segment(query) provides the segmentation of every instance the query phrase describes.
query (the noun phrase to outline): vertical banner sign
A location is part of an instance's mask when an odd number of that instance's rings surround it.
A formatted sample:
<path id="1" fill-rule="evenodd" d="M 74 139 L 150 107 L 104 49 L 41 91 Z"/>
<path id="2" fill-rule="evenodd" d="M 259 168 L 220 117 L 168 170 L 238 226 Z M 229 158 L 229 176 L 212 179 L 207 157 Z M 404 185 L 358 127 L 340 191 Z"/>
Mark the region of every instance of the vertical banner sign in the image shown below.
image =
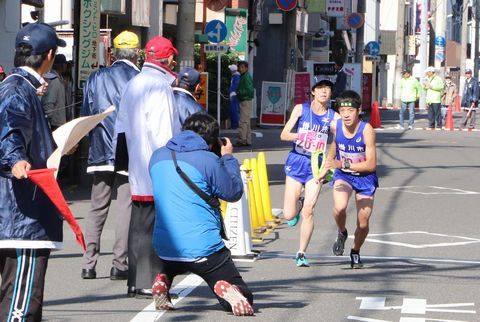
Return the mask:
<path id="1" fill-rule="evenodd" d="M 372 109 L 371 108 L 372 102 L 372 74 L 370 73 L 364 73 L 362 76 L 362 109 L 363 111 Z"/>
<path id="2" fill-rule="evenodd" d="M 327 16 L 334 17 L 341 17 L 345 16 L 346 11 L 345 8 L 345 0 L 327 0 L 326 4 L 326 8 Z"/>
<path id="3" fill-rule="evenodd" d="M 248 61 L 248 47 L 247 43 L 248 37 L 248 29 L 247 20 L 248 10 L 240 8 L 238 9 L 231 9 L 227 8 L 225 11 L 225 22 L 227 27 L 227 31 L 226 42 L 232 52 L 236 52 L 241 60 Z"/>
<path id="4" fill-rule="evenodd" d="M 294 99 L 294 104 L 300 104 L 311 101 L 311 91 L 310 78 L 310 74 L 305 72 L 297 72 L 296 74 L 295 72 Z"/>
<path id="5" fill-rule="evenodd" d="M 200 76 L 200 80 L 198 89 L 195 94 L 195 96 L 199 104 L 201 104 L 204 110 L 208 112 L 208 73 L 206 72 L 202 72 Z"/>
<path id="6" fill-rule="evenodd" d="M 80 13 L 80 28 L 78 74 L 78 87 L 82 89 L 86 80 L 93 71 L 98 68 L 98 50 L 100 39 L 100 0 L 81 0 Z"/>
<path id="7" fill-rule="evenodd" d="M 274 82 L 262 81 L 261 109 L 260 124 L 265 125 L 284 125 L 286 121 L 287 87 L 287 83 Z"/>

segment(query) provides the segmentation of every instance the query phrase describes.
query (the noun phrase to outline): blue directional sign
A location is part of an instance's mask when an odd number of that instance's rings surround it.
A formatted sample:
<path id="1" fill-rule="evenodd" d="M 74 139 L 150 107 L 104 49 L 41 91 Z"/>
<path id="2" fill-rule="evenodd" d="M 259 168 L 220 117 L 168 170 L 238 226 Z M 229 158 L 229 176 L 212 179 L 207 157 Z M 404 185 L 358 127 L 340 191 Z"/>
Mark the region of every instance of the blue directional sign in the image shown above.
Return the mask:
<path id="1" fill-rule="evenodd" d="M 226 38 L 227 32 L 227 28 L 226 26 L 222 21 L 218 20 L 213 20 L 209 22 L 208 22 L 205 28 L 205 33 L 207 36 L 209 41 L 213 43 L 218 43 L 222 41 Z"/>
<path id="2" fill-rule="evenodd" d="M 445 47 L 445 38 L 442 36 L 437 36 L 435 39 L 435 46 L 444 47 Z"/>
<path id="3" fill-rule="evenodd" d="M 374 41 L 371 41 L 366 44 L 365 49 L 368 55 L 373 56 L 379 56 L 380 54 L 380 45 L 378 42 Z"/>

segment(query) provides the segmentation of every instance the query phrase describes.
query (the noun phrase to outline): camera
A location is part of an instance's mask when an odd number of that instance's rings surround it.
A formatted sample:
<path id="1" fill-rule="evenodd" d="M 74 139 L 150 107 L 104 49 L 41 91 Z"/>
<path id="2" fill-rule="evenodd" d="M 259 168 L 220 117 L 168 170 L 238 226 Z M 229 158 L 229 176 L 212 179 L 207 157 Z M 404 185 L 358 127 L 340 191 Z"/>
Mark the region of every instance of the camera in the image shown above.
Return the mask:
<path id="1" fill-rule="evenodd" d="M 221 149 L 224 144 L 225 146 L 227 142 L 225 138 L 223 137 L 219 137 L 212 145 L 211 152 L 215 153 L 217 156 L 221 157 Z"/>

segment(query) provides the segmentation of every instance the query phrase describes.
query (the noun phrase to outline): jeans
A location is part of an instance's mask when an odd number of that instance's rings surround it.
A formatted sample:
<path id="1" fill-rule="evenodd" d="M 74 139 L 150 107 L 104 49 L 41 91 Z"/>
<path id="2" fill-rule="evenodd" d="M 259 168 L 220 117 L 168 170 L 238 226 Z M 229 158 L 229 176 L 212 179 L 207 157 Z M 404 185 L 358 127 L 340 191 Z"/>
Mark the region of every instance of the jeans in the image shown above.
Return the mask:
<path id="1" fill-rule="evenodd" d="M 441 110 L 441 114 L 443 123 L 445 124 L 446 122 L 446 117 L 448 109 L 448 105 L 442 105 Z"/>
<path id="2" fill-rule="evenodd" d="M 408 106 L 409 112 L 409 121 L 408 126 L 413 127 L 415 115 L 415 111 L 414 110 L 415 106 L 415 102 L 402 102 L 401 105 L 401 112 L 400 110 L 399 116 L 400 126 L 404 127 L 404 114 Z"/>
<path id="3" fill-rule="evenodd" d="M 435 128 L 435 124 L 437 128 L 441 128 L 442 126 L 441 103 L 429 103 L 428 106 L 428 114 L 429 128 Z"/>

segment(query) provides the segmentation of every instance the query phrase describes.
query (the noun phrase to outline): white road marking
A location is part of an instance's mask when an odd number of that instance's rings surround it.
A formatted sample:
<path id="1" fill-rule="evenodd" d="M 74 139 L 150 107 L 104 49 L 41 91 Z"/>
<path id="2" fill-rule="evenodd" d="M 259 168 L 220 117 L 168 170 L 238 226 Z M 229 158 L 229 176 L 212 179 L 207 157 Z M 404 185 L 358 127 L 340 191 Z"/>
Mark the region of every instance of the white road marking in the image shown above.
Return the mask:
<path id="1" fill-rule="evenodd" d="M 367 318 L 355 316 L 348 316 L 347 319 L 350 320 L 358 321 L 363 322 L 392 322 L 387 320 L 382 320 Z"/>
<path id="2" fill-rule="evenodd" d="M 479 195 L 480 192 L 475 191 L 471 191 L 453 188 L 444 187 L 436 186 L 398 186 L 396 187 L 380 187 L 376 190 L 402 190 L 402 192 L 424 195 Z M 441 190 L 437 191 L 425 192 L 412 190 L 416 188 L 429 188 L 433 190 Z"/>
<path id="3" fill-rule="evenodd" d="M 480 239 L 473 238 L 461 236 L 441 234 L 437 233 L 433 233 L 422 231 L 408 231 L 406 232 L 395 232 L 379 234 L 369 234 L 366 240 L 367 241 L 375 243 L 386 244 L 411 248 L 417 249 L 438 247 L 442 247 L 457 246 L 466 245 L 474 243 L 480 243 Z M 380 239 L 372 238 L 373 237 L 385 236 L 400 235 L 406 235 L 409 234 L 422 234 L 450 238 L 455 238 L 464 240 L 466 241 L 444 243 L 446 242 L 431 244 L 424 244 L 416 245 L 408 243 L 389 241 Z M 353 239 L 353 235 L 348 238 Z"/>
<path id="4" fill-rule="evenodd" d="M 174 305 L 179 302 L 183 299 L 189 294 L 199 285 L 203 282 L 203 279 L 198 276 L 194 274 L 190 274 L 181 281 L 174 286 L 170 291 L 171 294 L 177 294 L 178 298 L 171 300 Z M 146 307 L 133 318 L 130 322 L 142 322 L 157 321 L 164 315 L 166 311 L 159 311 L 155 310 L 155 306 L 153 300 L 152 303 Z"/>

